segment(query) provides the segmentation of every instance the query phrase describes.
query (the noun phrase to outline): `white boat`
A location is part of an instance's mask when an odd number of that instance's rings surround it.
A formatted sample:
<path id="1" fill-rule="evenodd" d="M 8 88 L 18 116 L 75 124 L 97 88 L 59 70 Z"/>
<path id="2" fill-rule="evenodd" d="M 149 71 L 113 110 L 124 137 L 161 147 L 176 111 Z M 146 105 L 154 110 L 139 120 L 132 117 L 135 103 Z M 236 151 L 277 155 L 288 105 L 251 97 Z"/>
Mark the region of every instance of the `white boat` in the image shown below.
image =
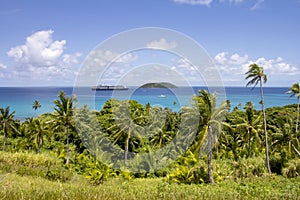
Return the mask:
<path id="1" fill-rule="evenodd" d="M 111 85 L 99 85 L 91 88 L 93 89 L 91 90 L 128 90 L 129 88 L 125 86 L 121 85 L 115 85 L 117 86 Z"/>
<path id="2" fill-rule="evenodd" d="M 157 96 L 160 98 L 166 98 L 166 95 L 160 94 L 162 95 Z"/>

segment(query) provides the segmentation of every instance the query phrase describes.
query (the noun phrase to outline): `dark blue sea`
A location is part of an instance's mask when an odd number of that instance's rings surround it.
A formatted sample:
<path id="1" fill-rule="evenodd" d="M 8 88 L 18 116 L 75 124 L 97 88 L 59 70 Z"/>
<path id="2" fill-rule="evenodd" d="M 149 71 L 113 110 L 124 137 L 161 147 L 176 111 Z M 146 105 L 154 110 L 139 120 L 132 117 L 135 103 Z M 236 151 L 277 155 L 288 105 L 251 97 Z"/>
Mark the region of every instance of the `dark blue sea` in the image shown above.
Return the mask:
<path id="1" fill-rule="evenodd" d="M 28 117 L 34 117 L 47 112 L 53 112 L 53 100 L 58 99 L 58 93 L 63 90 L 68 95 L 76 94 L 78 101 L 77 108 L 86 105 L 91 109 L 100 110 L 105 102 L 111 98 L 114 98 L 122 100 L 129 99 L 137 100 L 139 103 L 144 104 L 149 103 L 153 106 L 158 105 L 156 106 L 168 107 L 175 111 L 179 111 L 181 107 L 185 105 L 190 106 L 192 101 L 191 97 L 198 94 L 199 89 L 208 89 L 201 87 L 192 87 L 194 88 L 182 87 L 169 89 L 165 88 L 153 89 L 130 87 L 129 90 L 119 91 L 93 91 L 89 88 L 58 87 L 0 87 L 0 107 L 5 107 L 10 106 L 11 110 L 16 112 L 15 117 L 22 120 Z M 209 88 L 209 92 L 216 92 L 219 101 L 228 100 L 231 102 L 231 109 L 239 105 L 243 106 L 246 102 L 251 101 L 254 105 L 256 109 L 260 109 L 260 97 L 259 88 L 254 89 L 243 87 L 227 87 L 223 90 L 218 88 L 214 89 Z M 285 92 L 289 89 L 285 87 L 266 87 L 264 90 L 265 101 L 266 107 L 281 106 L 297 103 L 295 98 L 289 98 L 289 95 Z M 32 109 L 32 105 L 35 100 L 39 101 L 41 103 L 42 107 L 36 111 Z"/>

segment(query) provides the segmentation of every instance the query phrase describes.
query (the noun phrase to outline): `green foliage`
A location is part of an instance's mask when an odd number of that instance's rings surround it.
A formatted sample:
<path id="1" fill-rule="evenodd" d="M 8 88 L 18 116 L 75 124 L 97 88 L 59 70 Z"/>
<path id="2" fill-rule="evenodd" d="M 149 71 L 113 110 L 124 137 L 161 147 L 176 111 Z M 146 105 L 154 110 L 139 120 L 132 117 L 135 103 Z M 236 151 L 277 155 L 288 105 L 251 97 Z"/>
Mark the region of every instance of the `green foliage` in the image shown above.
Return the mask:
<path id="1" fill-rule="evenodd" d="M 221 199 L 225 200 L 240 199 L 272 199 L 276 200 L 283 199 L 299 199 L 300 189 L 300 176 L 290 180 L 280 176 L 274 176 L 240 180 L 236 181 L 232 180 L 227 180 L 215 185 L 202 184 L 198 185 L 193 184 L 189 185 L 172 183 L 168 183 L 162 179 L 153 179 L 149 178 L 137 179 L 126 181 L 116 178 L 108 180 L 98 187 L 92 186 L 82 177 L 75 177 L 70 181 L 64 183 L 49 181 L 39 177 L 35 177 L 21 176 L 13 174 L 4 174 L 0 176 L 0 196 L 6 200 L 25 199 L 37 200 L 42 199 L 72 199 L 76 200 L 99 199 L 108 199 L 115 200 L 122 199 L 126 200 L 137 199 L 143 199 L 147 200 L 158 199 L 166 200 L 170 199 Z"/>
<path id="2" fill-rule="evenodd" d="M 141 88 L 177 88 L 177 86 L 171 83 L 167 82 L 160 82 L 156 83 L 147 83 L 141 86 Z"/>
<path id="3" fill-rule="evenodd" d="M 42 107 L 41 106 L 41 105 L 39 101 L 35 100 L 33 103 L 32 107 L 35 111 L 36 110 Z"/>
<path id="4" fill-rule="evenodd" d="M 64 168 L 59 160 L 56 158 L 46 154 L 19 153 L 10 153 L 0 152 L 0 171 L 7 173 L 15 173 L 22 176 L 32 176 L 45 178 L 49 180 L 65 182 L 72 178 L 73 174 L 70 170 Z"/>
<path id="5" fill-rule="evenodd" d="M 294 160 L 289 160 L 285 165 L 283 169 L 282 168 L 282 173 L 285 177 L 292 178 L 300 176 L 300 159 L 292 159 Z"/>
<path id="6" fill-rule="evenodd" d="M 85 106 L 79 109 L 75 109 L 76 97 L 66 97 L 64 93 L 60 93 L 59 99 L 54 101 L 55 105 L 55 112 L 27 119 L 23 122 L 14 119 L 14 113 L 7 109 L 1 109 L 1 123 L 0 146 L 4 147 L 4 140 L 7 152 L 0 152 L 0 175 L 8 177 L 14 187 L 25 188 L 19 192 L 12 188 L 0 192 L 0 195 L 11 198 L 30 198 L 38 192 L 43 196 L 36 195 L 37 199 L 60 199 L 69 198 L 111 199 L 122 196 L 126 199 L 151 199 L 155 198 L 164 199 L 171 199 L 188 198 L 192 199 L 221 198 L 261 197 L 266 198 L 269 194 L 274 194 L 274 198 L 288 198 L 287 193 L 279 181 L 286 182 L 289 188 L 293 190 L 291 197 L 299 191 L 295 186 L 295 180 L 299 180 L 300 163 L 297 151 L 300 149 L 299 134 L 295 129 L 297 118 L 297 105 L 293 105 L 266 109 L 270 149 L 270 163 L 272 171 L 281 176 L 268 176 L 263 156 L 265 137 L 263 133 L 262 112 L 254 109 L 250 102 L 244 108 L 238 107 L 229 112 L 227 102 L 223 102 L 220 106 L 216 108 L 216 96 L 207 92 L 201 91 L 199 96 L 194 97 L 194 107 L 183 107 L 180 112 L 174 112 L 167 108 L 153 107 L 149 104 L 143 105 L 133 100 L 122 101 L 114 99 L 107 101 L 100 112 L 90 110 Z M 156 170 L 160 161 L 172 156 L 174 152 L 161 153 L 157 159 L 141 157 L 141 153 L 153 154 L 158 150 L 169 145 L 183 146 L 193 143 L 187 151 L 182 149 L 176 150 L 183 152 L 176 162 Z M 108 144 L 115 144 L 124 154 L 124 160 L 128 163 L 118 162 L 109 164 L 114 157 L 113 153 L 101 151 L 99 147 L 106 149 Z M 204 184 L 210 182 L 208 170 L 208 161 L 212 158 L 211 166 L 214 181 L 218 183 L 214 188 Z M 210 135 L 214 145 L 211 157 L 200 153 L 209 151 L 208 135 Z M 131 172 L 126 168 L 126 164 L 133 167 L 136 173 Z M 6 178 L 0 179 L 0 188 L 9 188 L 5 185 L 1 185 Z M 37 189 L 25 186 L 26 181 L 34 185 Z M 151 179 L 155 177 L 167 177 L 168 182 L 161 179 Z M 183 134 L 183 138 L 177 138 L 179 131 Z M 21 184 L 10 180 L 14 178 Z M 125 155 L 125 151 L 134 153 Z M 47 183 L 47 187 L 43 185 L 43 181 Z M 54 186 L 55 190 L 47 188 Z M 61 186 L 54 183 L 61 182 Z M 262 183 L 267 180 L 271 183 Z M 102 187 L 93 187 L 100 184 Z M 273 191 L 276 186 L 278 191 Z M 226 195 L 220 196 L 220 192 Z M 41 187 L 35 185 L 40 183 Z"/>
<path id="7" fill-rule="evenodd" d="M 97 185 L 101 184 L 110 177 L 116 176 L 114 171 L 111 167 L 101 163 L 99 161 L 95 161 L 95 162 L 89 164 L 88 168 L 84 169 L 87 171 L 83 174 L 85 174 L 85 177 L 89 180 L 92 185 Z"/>
<path id="8" fill-rule="evenodd" d="M 234 178 L 245 178 L 258 177 L 265 176 L 268 172 L 265 166 L 265 159 L 261 157 L 255 157 L 257 158 L 240 159 L 239 161 L 235 162 L 232 163 L 233 167 L 233 174 L 232 174 Z"/>
<path id="9" fill-rule="evenodd" d="M 6 151 L 6 141 L 9 133 L 12 133 L 17 132 L 16 127 L 16 120 L 15 122 L 14 117 L 15 111 L 11 112 L 10 113 L 10 108 L 9 106 L 4 109 L 5 108 L 0 108 L 0 130 L 3 135 L 3 151 Z"/>
<path id="10" fill-rule="evenodd" d="M 174 181 L 178 183 L 191 184 L 193 183 L 196 184 L 208 182 L 208 174 L 206 169 L 206 165 L 203 160 L 200 160 L 196 158 L 194 154 L 190 151 L 188 151 L 185 156 L 180 157 L 175 166 L 175 170 L 169 174 L 168 173 L 167 177 L 169 181 Z"/>
<path id="11" fill-rule="evenodd" d="M 267 172 L 264 159 L 261 157 L 254 158 L 243 158 L 236 161 L 229 159 L 223 159 L 215 160 L 212 164 L 212 168 L 214 172 L 213 176 L 216 182 L 220 182 L 228 179 L 232 179 L 236 180 L 241 179 L 257 177 L 261 177 L 266 176 Z M 204 183 L 208 183 L 208 175 L 207 168 L 206 159 L 197 159 L 192 152 L 188 151 L 186 154 L 178 159 L 173 171 L 167 176 L 169 181 L 173 181 L 179 183 L 189 184 L 193 183 L 195 184 Z"/>

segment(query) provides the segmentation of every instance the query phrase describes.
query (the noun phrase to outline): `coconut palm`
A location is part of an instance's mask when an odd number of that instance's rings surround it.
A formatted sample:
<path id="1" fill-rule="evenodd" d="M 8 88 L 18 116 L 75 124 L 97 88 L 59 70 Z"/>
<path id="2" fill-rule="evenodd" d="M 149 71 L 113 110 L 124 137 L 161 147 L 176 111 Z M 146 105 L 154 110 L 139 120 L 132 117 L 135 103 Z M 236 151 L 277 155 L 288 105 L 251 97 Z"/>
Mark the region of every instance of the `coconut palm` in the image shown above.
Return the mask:
<path id="1" fill-rule="evenodd" d="M 300 153 L 298 149 L 297 149 L 300 145 L 299 138 L 298 140 L 297 134 L 293 131 L 294 121 L 293 117 L 289 115 L 285 115 L 285 116 L 276 121 L 277 128 L 276 126 L 271 127 L 275 130 L 274 137 L 272 137 L 272 144 L 273 150 L 272 154 L 278 150 L 286 150 L 287 154 L 287 157 L 291 158 L 292 154 L 292 149 L 300 157 Z"/>
<path id="2" fill-rule="evenodd" d="M 128 159 L 129 147 L 131 145 L 132 148 L 134 148 L 134 144 L 135 139 L 138 139 L 142 137 L 140 136 L 143 131 L 143 127 L 139 125 L 136 124 L 136 121 L 140 121 L 140 119 L 144 118 L 144 116 L 139 114 L 141 113 L 139 109 L 131 108 L 131 110 L 129 110 L 130 106 L 130 102 L 128 101 L 124 101 L 126 102 L 122 102 L 120 106 L 114 108 L 113 115 L 114 113 L 114 119 L 115 123 L 108 128 L 109 132 L 114 144 L 119 143 L 117 144 L 122 145 L 123 142 L 124 144 L 124 163 L 125 167 Z"/>
<path id="3" fill-rule="evenodd" d="M 196 105 L 200 114 L 200 119 L 199 123 L 202 125 L 201 130 L 197 137 L 197 143 L 198 149 L 202 148 L 205 141 L 207 142 L 208 158 L 208 164 L 207 162 L 209 180 L 211 184 L 214 184 L 214 180 L 212 174 L 211 162 L 212 160 L 212 149 L 214 145 L 213 143 L 217 140 L 219 133 L 221 133 L 223 124 L 222 122 L 225 116 L 225 114 L 228 109 L 228 102 L 226 101 L 222 102 L 217 108 L 216 94 L 211 94 L 205 90 L 199 91 L 199 95 L 194 98 Z"/>
<path id="4" fill-rule="evenodd" d="M 15 131 L 17 132 L 15 125 L 14 117 L 15 111 L 11 112 L 10 113 L 10 108 L 9 106 L 4 109 L 5 108 L 0 108 L 0 125 L 2 129 L 2 131 L 4 135 L 3 147 L 3 151 L 6 151 L 6 145 L 7 135 L 9 130 Z"/>
<path id="5" fill-rule="evenodd" d="M 34 139 L 35 142 L 37 146 L 37 152 L 40 153 L 40 150 L 44 142 L 44 135 L 48 133 L 48 125 L 45 121 L 38 118 L 36 118 L 31 120 L 28 126 L 29 130 L 29 131 L 31 135 Z"/>
<path id="6" fill-rule="evenodd" d="M 35 110 L 39 109 L 41 106 L 40 102 L 36 100 L 33 102 L 32 108 Z"/>
<path id="7" fill-rule="evenodd" d="M 296 83 L 294 83 L 289 89 L 287 93 L 291 94 L 291 97 L 295 96 L 297 99 L 297 111 L 296 126 L 296 133 L 298 132 L 299 116 L 299 107 L 300 101 L 299 103 L 300 97 L 300 86 L 298 82 Z"/>
<path id="8" fill-rule="evenodd" d="M 68 166 L 70 157 L 69 154 L 69 128 L 70 128 L 74 125 L 73 118 L 73 114 L 75 107 L 76 97 L 74 96 L 70 97 L 66 97 L 66 96 L 63 90 L 59 94 L 59 98 L 58 100 L 54 100 L 55 107 L 54 108 L 55 112 L 53 114 L 54 119 L 56 128 L 62 126 L 63 126 L 65 130 L 66 140 L 66 163 Z"/>
<path id="9" fill-rule="evenodd" d="M 267 130 L 266 115 L 264 106 L 263 82 L 264 83 L 268 82 L 267 81 L 267 77 L 265 73 L 264 75 L 263 67 L 259 66 L 256 64 L 252 64 L 249 66 L 249 70 L 245 73 L 246 77 L 245 80 L 250 79 L 246 86 L 254 85 L 253 86 L 252 90 L 253 89 L 257 86 L 258 82 L 260 85 L 261 102 L 262 107 L 263 117 L 264 126 L 265 144 L 266 163 L 267 167 L 269 173 L 271 173 L 270 165 L 269 161 L 268 138 Z"/>
<path id="10" fill-rule="evenodd" d="M 248 146 L 247 149 L 247 157 L 249 158 L 251 154 L 251 142 L 255 136 L 256 139 L 260 140 L 259 136 L 259 132 L 261 132 L 262 128 L 261 115 L 256 115 L 254 112 L 253 106 L 251 102 L 247 102 L 245 108 L 245 116 L 237 116 L 237 119 L 241 122 L 234 126 L 238 129 L 237 130 L 243 129 L 245 130 L 246 129 L 245 139 L 247 139 Z"/>

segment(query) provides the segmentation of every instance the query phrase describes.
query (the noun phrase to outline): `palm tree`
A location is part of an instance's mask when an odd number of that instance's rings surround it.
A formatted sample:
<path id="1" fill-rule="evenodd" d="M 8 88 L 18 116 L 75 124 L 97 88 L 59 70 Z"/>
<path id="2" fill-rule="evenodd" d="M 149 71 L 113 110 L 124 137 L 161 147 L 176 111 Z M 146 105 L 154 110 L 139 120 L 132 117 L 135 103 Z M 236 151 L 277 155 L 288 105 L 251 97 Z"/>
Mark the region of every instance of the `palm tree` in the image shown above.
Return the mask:
<path id="1" fill-rule="evenodd" d="M 264 105 L 263 85 L 263 83 L 267 83 L 267 77 L 265 73 L 264 75 L 263 67 L 259 66 L 256 64 L 252 64 L 249 66 L 249 70 L 245 73 L 246 77 L 245 80 L 250 79 L 246 86 L 254 85 L 252 89 L 254 89 L 259 82 L 260 86 L 261 101 L 263 116 L 264 127 L 265 143 L 266 162 L 267 168 L 269 173 L 271 173 L 270 165 L 269 161 L 268 142 L 267 126 L 266 119 L 266 115 Z"/>
<path id="2" fill-rule="evenodd" d="M 296 133 L 298 132 L 299 116 L 299 107 L 300 101 L 299 103 L 300 97 L 300 86 L 298 82 L 296 83 L 294 83 L 289 89 L 287 93 L 291 94 L 291 97 L 295 96 L 297 99 L 297 111 L 296 126 Z"/>
<path id="3" fill-rule="evenodd" d="M 289 115 L 286 115 L 286 116 L 276 121 L 276 125 L 281 128 L 274 127 L 275 131 L 272 144 L 273 148 L 274 149 L 272 153 L 276 151 L 277 150 L 283 150 L 285 149 L 287 153 L 287 158 L 291 158 L 292 156 L 292 148 L 299 157 L 300 155 L 299 149 L 295 148 L 300 146 L 299 138 L 298 140 L 297 134 L 293 131 L 294 121 L 293 117 Z"/>
<path id="4" fill-rule="evenodd" d="M 32 106 L 33 109 L 36 110 L 40 108 L 41 106 L 40 102 L 36 100 L 35 100 Z"/>
<path id="5" fill-rule="evenodd" d="M 247 149 L 247 158 L 249 158 L 251 154 L 251 141 L 253 137 L 253 135 L 259 140 L 260 140 L 259 135 L 260 130 L 261 132 L 262 126 L 261 119 L 261 115 L 256 115 L 254 112 L 253 106 L 251 102 L 247 102 L 245 108 L 245 116 L 237 116 L 237 119 L 241 122 L 234 126 L 238 129 L 241 128 L 244 130 L 246 129 L 246 132 L 245 139 L 247 139 L 248 146 Z"/>
<path id="6" fill-rule="evenodd" d="M 125 167 L 128 159 L 129 147 L 131 145 L 132 148 L 134 148 L 133 141 L 134 143 L 134 139 L 138 139 L 142 138 L 141 134 L 143 131 L 143 127 L 136 124 L 136 121 L 138 121 L 146 117 L 142 115 L 141 116 L 138 108 L 131 108 L 131 110 L 129 110 L 130 106 L 130 101 L 123 101 L 120 106 L 113 108 L 115 109 L 113 113 L 114 115 L 114 119 L 115 123 L 108 128 L 111 134 L 110 136 L 112 139 L 114 144 L 119 143 L 117 144 L 122 145 L 123 142 L 124 144 L 124 163 Z"/>
<path id="7" fill-rule="evenodd" d="M 44 140 L 44 135 L 48 133 L 48 127 L 46 122 L 45 121 L 38 118 L 34 119 L 32 119 L 29 124 L 29 132 L 34 135 L 31 136 L 34 137 L 34 140 L 37 145 L 37 152 L 40 153 L 40 150 L 43 144 Z"/>
<path id="8" fill-rule="evenodd" d="M 4 151 L 6 151 L 6 145 L 7 135 L 9 130 L 17 131 L 15 125 L 14 117 L 15 111 L 14 111 L 10 113 L 10 108 L 9 106 L 4 109 L 5 108 L 0 108 L 0 124 L 4 135 L 3 150 Z"/>
<path id="9" fill-rule="evenodd" d="M 205 139 L 207 139 L 208 155 L 208 164 L 207 162 L 209 180 L 211 184 L 214 184 L 214 180 L 212 174 L 212 170 L 211 166 L 212 156 L 213 141 L 216 141 L 220 132 L 221 134 L 223 122 L 221 121 L 224 119 L 226 111 L 228 110 L 228 102 L 226 101 L 222 102 L 217 108 L 216 94 L 211 94 L 205 90 L 199 91 L 199 95 L 194 98 L 200 114 L 200 123 L 202 127 L 201 131 L 200 131 L 197 143 L 198 149 L 203 145 Z"/>
<path id="10" fill-rule="evenodd" d="M 76 97 L 74 96 L 70 97 L 66 97 L 66 96 L 63 90 L 59 94 L 59 98 L 58 100 L 54 100 L 55 107 L 54 108 L 55 111 L 53 115 L 55 122 L 56 120 L 55 127 L 64 126 L 66 138 L 66 163 L 68 166 L 70 157 L 69 156 L 69 134 L 68 131 L 70 130 L 68 129 L 72 127 L 74 123 L 72 118 L 75 107 Z"/>

